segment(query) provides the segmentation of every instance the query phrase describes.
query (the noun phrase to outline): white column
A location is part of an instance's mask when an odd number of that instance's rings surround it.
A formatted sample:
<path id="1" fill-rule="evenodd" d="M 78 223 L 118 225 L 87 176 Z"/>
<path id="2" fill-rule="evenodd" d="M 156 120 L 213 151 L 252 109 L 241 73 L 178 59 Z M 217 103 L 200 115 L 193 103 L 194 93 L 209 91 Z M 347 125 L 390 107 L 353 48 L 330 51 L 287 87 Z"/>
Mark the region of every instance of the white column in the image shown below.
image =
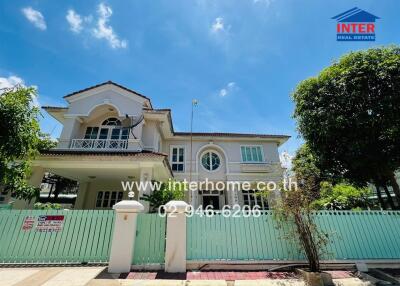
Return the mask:
<path id="1" fill-rule="evenodd" d="M 109 273 L 125 273 L 130 271 L 132 262 L 132 254 L 133 252 L 136 234 L 136 228 L 137 214 L 144 209 L 143 205 L 137 201 L 132 200 L 128 201 L 126 200 L 118 203 L 113 206 L 116 212 L 116 215 L 113 235 L 108 270 Z"/>
<path id="2" fill-rule="evenodd" d="M 146 187 L 143 189 L 138 190 L 139 195 L 138 197 L 141 204 L 143 204 L 145 213 L 146 212 L 149 212 L 149 203 L 146 201 L 140 199 L 143 194 L 145 194 L 150 195 L 152 191 L 151 189 L 151 185 L 150 183 L 152 179 L 153 172 L 152 168 L 142 168 L 140 172 L 140 183 L 141 181 L 144 185 L 147 181 Z"/>
<path id="3" fill-rule="evenodd" d="M 165 272 L 174 273 L 179 273 L 186 272 L 186 216 L 185 211 L 188 205 L 185 201 L 170 201 L 165 205 L 165 209 L 167 213 L 166 247 L 165 258 Z"/>

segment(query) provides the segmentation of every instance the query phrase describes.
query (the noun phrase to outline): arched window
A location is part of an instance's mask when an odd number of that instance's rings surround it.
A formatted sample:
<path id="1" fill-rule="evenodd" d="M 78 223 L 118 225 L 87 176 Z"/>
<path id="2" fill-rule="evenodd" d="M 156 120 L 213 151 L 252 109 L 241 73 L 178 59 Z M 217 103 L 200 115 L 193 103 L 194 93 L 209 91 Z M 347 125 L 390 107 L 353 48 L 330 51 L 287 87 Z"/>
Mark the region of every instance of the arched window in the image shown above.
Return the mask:
<path id="1" fill-rule="evenodd" d="M 105 126 L 121 126 L 121 121 L 119 119 L 111 117 L 112 118 L 109 118 L 104 121 L 103 121 L 102 125 Z"/>
<path id="2" fill-rule="evenodd" d="M 212 151 L 208 151 L 203 154 L 201 159 L 201 163 L 204 168 L 209 171 L 213 171 L 217 170 L 220 166 L 221 162 L 219 155 L 216 152 Z"/>

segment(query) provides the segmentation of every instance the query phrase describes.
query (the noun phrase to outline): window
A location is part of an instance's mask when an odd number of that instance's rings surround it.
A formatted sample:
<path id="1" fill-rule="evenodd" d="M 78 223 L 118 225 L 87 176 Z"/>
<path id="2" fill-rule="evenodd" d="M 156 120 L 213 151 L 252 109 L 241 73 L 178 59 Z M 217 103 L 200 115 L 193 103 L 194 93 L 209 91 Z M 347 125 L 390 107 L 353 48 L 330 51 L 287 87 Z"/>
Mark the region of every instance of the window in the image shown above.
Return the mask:
<path id="1" fill-rule="evenodd" d="M 97 137 L 99 129 L 98 127 L 87 127 L 84 139 L 97 139 Z"/>
<path id="2" fill-rule="evenodd" d="M 258 207 L 262 210 L 268 210 L 269 208 L 267 199 L 258 194 L 257 195 L 258 191 L 254 190 L 243 190 L 242 193 L 243 193 L 243 197 L 244 205 L 250 207 L 248 208 L 253 209 L 254 206 L 260 206 Z"/>
<path id="3" fill-rule="evenodd" d="M 96 208 L 111 208 L 113 205 L 122 200 L 123 196 L 123 192 L 119 192 L 113 191 L 112 192 L 108 191 L 101 191 L 97 193 L 96 206 Z"/>
<path id="4" fill-rule="evenodd" d="M 264 161 L 263 157 L 262 148 L 261 146 L 241 146 L 241 150 L 242 162 L 257 163 L 263 162 Z"/>
<path id="5" fill-rule="evenodd" d="M 220 165 L 220 158 L 217 153 L 216 153 L 212 151 L 208 151 L 202 155 L 201 161 L 202 165 L 206 170 L 210 171 L 214 171 L 218 169 Z"/>
<path id="6" fill-rule="evenodd" d="M 172 171 L 177 172 L 183 172 L 184 170 L 184 147 L 172 147 L 171 152 L 171 165 Z"/>
<path id="7" fill-rule="evenodd" d="M 110 118 L 106 119 L 105 121 L 103 121 L 102 125 L 109 126 L 121 126 L 121 121 L 116 118 Z"/>

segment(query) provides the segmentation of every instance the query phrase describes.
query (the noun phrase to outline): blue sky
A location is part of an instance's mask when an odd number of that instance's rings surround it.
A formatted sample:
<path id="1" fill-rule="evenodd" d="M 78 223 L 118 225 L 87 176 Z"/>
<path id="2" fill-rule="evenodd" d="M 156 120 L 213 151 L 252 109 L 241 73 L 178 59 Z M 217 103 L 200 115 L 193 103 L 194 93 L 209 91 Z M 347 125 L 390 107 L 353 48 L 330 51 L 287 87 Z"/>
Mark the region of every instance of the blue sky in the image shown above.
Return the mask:
<path id="1" fill-rule="evenodd" d="M 112 80 L 144 94 L 152 99 L 155 108 L 171 108 L 175 130 L 189 131 L 190 106 L 192 97 L 200 101 L 195 113 L 194 131 L 207 131 L 284 134 L 293 136 L 280 150 L 293 153 L 301 143 L 294 121 L 291 117 L 294 107 L 289 95 L 300 81 L 316 74 L 346 52 L 375 46 L 399 43 L 400 2 L 395 0 L 389 1 L 243 0 L 231 1 L 206 0 L 114 1 L 11 1 L 1 0 L 0 5 L 0 86 L 19 81 L 39 87 L 39 104 L 65 106 L 66 102 L 61 98 L 66 94 L 108 80 Z M 354 7 L 358 7 L 380 17 L 376 25 L 376 42 L 336 42 L 335 21 L 330 18 Z M 62 126 L 43 112 L 42 129 L 57 138 Z"/>

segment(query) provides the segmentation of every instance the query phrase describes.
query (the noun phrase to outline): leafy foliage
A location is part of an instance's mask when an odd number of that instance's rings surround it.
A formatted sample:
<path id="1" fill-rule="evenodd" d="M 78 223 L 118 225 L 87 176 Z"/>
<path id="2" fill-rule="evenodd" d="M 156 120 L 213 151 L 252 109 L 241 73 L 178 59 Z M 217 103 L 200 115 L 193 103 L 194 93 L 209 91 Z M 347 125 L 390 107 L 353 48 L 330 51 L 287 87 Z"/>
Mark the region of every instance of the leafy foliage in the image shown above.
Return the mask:
<path id="1" fill-rule="evenodd" d="M 150 212 L 156 212 L 160 206 L 164 205 L 172 200 L 183 200 L 185 197 L 185 187 L 183 183 L 178 182 L 169 180 L 171 181 L 161 183 L 161 187 L 159 189 L 155 189 L 150 195 L 144 193 L 141 199 L 149 202 L 150 206 Z"/>
<path id="2" fill-rule="evenodd" d="M 400 191 L 393 174 L 400 166 L 400 47 L 392 46 L 350 53 L 344 56 L 337 62 L 322 71 L 318 76 L 302 81 L 297 87 L 293 95 L 296 106 L 294 116 L 297 121 L 299 131 L 306 141 L 308 146 L 317 157 L 319 169 L 334 176 L 347 178 L 352 182 L 363 185 L 370 181 L 391 184 L 398 199 L 400 199 Z"/>
<path id="3" fill-rule="evenodd" d="M 352 185 L 344 183 L 341 183 L 333 186 L 330 182 L 322 182 L 320 192 L 320 198 L 313 202 L 313 205 L 318 209 L 340 210 L 363 209 L 373 206 L 368 198 L 371 194 L 371 190 L 367 188 L 358 188 Z"/>
<path id="4" fill-rule="evenodd" d="M 39 128 L 38 117 L 40 114 L 38 108 L 33 106 L 32 97 L 36 95 L 36 90 L 31 87 L 27 88 L 21 86 L 17 86 L 13 88 L 2 90 L 0 97 L 0 128 L 1 132 L 0 139 L 0 184 L 4 186 L 6 192 L 11 191 L 17 198 L 22 199 L 30 200 L 38 196 L 40 191 L 38 188 L 28 185 L 26 181 L 29 175 L 30 169 L 29 161 L 35 157 L 40 149 L 51 147 L 54 143 L 50 141 L 48 137 L 41 133 Z"/>
<path id="5" fill-rule="evenodd" d="M 34 204 L 34 209 L 44 210 L 48 210 L 55 209 L 57 210 L 62 208 L 60 204 L 54 203 L 41 203 L 39 202 Z"/>

